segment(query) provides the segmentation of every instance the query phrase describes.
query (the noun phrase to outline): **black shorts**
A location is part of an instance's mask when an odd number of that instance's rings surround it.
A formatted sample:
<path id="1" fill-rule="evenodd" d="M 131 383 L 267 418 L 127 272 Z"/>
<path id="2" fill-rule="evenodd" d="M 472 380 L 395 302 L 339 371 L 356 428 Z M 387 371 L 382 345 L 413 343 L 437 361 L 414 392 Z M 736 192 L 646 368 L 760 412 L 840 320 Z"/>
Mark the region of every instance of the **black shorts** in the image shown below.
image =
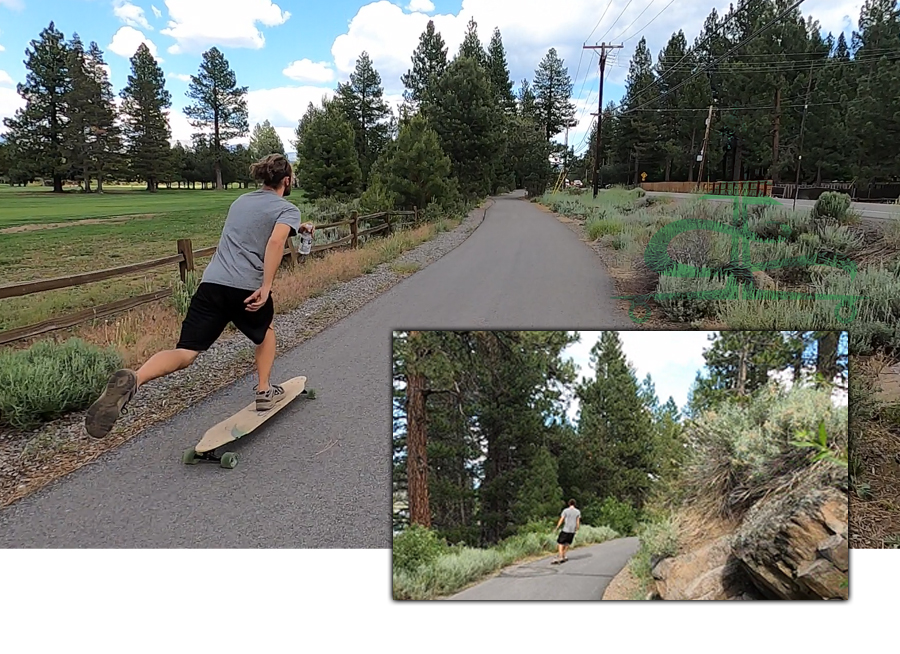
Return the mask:
<path id="1" fill-rule="evenodd" d="M 257 346 L 263 342 L 274 318 L 274 306 L 271 294 L 265 305 L 255 312 L 247 311 L 245 300 L 254 292 L 210 283 L 201 283 L 192 299 L 186 316 L 183 322 L 181 333 L 177 348 L 197 352 L 206 352 L 221 335 L 230 322 Z"/>
<path id="2" fill-rule="evenodd" d="M 575 534 L 563 531 L 561 531 L 559 535 L 557 540 L 558 544 L 565 545 L 571 545 L 573 541 Z"/>

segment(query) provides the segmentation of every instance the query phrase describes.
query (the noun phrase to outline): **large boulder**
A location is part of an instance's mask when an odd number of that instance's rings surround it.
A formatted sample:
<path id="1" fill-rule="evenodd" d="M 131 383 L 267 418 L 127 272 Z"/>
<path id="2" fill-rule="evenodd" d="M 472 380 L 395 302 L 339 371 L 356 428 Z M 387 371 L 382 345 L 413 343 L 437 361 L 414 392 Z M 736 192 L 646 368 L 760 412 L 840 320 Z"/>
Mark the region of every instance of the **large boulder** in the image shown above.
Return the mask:
<path id="1" fill-rule="evenodd" d="M 759 599 L 759 595 L 746 575 L 740 561 L 733 557 L 730 534 L 709 542 L 684 554 L 662 560 L 653 567 L 652 573 L 656 583 L 657 594 L 663 600 L 726 600 Z"/>
<path id="2" fill-rule="evenodd" d="M 846 471 L 830 464 L 821 464 L 800 478 L 793 487 L 759 502 L 748 512 L 732 542 L 732 550 L 759 589 L 768 596 L 778 599 L 847 599 L 849 558 L 848 527 L 848 497 L 845 487 Z"/>

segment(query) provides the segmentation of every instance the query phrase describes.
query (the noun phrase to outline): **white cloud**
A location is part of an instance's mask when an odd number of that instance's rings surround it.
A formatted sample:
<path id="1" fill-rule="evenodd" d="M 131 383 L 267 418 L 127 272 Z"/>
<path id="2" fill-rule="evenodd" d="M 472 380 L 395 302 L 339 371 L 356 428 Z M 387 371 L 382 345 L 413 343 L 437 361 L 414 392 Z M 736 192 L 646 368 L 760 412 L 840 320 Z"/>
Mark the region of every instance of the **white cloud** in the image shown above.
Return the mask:
<path id="1" fill-rule="evenodd" d="M 126 26 L 119 29 L 113 37 L 111 42 L 107 47 L 107 49 L 118 55 L 129 59 L 134 56 L 141 43 L 145 43 L 153 56 L 160 62 L 164 61 L 158 57 L 156 45 L 140 31 L 130 26 Z"/>
<path id="2" fill-rule="evenodd" d="M 144 9 L 133 4 L 127 0 L 113 0 L 113 11 L 114 15 L 127 25 L 134 27 L 138 27 L 149 30 L 153 29 L 148 22 L 144 13 Z"/>
<path id="3" fill-rule="evenodd" d="M 15 86 L 15 83 L 9 74 L 5 70 L 0 70 L 0 85 L 4 85 Z"/>
<path id="4" fill-rule="evenodd" d="M 5 47 L 1 44 L 0 45 L 0 52 L 4 52 L 5 51 Z"/>
<path id="5" fill-rule="evenodd" d="M 4 6 L 10 9 L 18 11 L 24 9 L 24 2 L 21 0 L 0 0 L 0 7 Z"/>
<path id="6" fill-rule="evenodd" d="M 186 146 L 190 145 L 194 131 L 183 111 L 178 109 L 173 109 L 168 112 L 169 123 L 171 132 L 171 142 L 173 145 L 180 140 Z"/>
<path id="7" fill-rule="evenodd" d="M 0 85 L 0 133 L 4 133 L 7 129 L 3 121 L 4 118 L 10 118 L 14 116 L 17 110 L 24 107 L 25 103 L 24 99 L 20 96 L 15 88 L 11 88 L 4 85 Z"/>
<path id="8" fill-rule="evenodd" d="M 435 11 L 435 6 L 431 0 L 411 0 L 407 6 L 408 10 L 415 12 L 429 13 Z"/>
<path id="9" fill-rule="evenodd" d="M 309 59 L 303 59 L 292 62 L 283 72 L 284 75 L 298 82 L 307 82 L 319 84 L 329 82 L 334 79 L 334 72 L 328 62 L 321 62 L 317 63 L 313 62 Z"/>
<path id="10" fill-rule="evenodd" d="M 323 97 L 331 98 L 334 94 L 333 89 L 313 86 L 288 86 L 250 91 L 247 96 L 250 126 L 268 120 L 275 127 L 287 150 L 293 150 L 291 142 L 294 138 L 294 131 L 300 119 L 306 111 L 310 102 L 319 106 Z M 248 138 L 242 141 L 247 143 Z"/>
<path id="11" fill-rule="evenodd" d="M 151 6 L 152 11 L 157 19 L 161 18 L 162 17 L 162 13 L 160 9 L 159 9 L 154 5 Z"/>
<path id="12" fill-rule="evenodd" d="M 166 0 L 170 18 L 168 25 L 161 33 L 176 40 L 176 44 L 167 49 L 171 54 L 198 53 L 211 46 L 260 49 L 266 44 L 264 36 L 257 26 L 257 22 L 266 27 L 282 26 L 292 15 L 269 0 Z"/>
<path id="13" fill-rule="evenodd" d="M 191 82 L 191 76 L 187 74 L 168 73 L 168 77 L 174 79 L 187 83 Z"/>

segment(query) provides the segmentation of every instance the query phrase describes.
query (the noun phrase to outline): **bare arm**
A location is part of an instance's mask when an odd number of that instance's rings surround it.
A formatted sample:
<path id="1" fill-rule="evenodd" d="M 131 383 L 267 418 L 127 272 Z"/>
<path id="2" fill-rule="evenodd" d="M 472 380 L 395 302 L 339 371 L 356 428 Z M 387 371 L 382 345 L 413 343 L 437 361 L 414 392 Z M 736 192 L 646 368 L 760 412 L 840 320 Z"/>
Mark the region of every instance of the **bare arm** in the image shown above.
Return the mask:
<path id="1" fill-rule="evenodd" d="M 564 517 L 561 516 L 556 526 L 556 529 L 559 529 L 562 525 L 564 521 Z"/>
<path id="2" fill-rule="evenodd" d="M 269 298 L 276 273 L 284 257 L 285 244 L 291 232 L 291 226 L 284 224 L 276 224 L 271 236 L 268 241 L 264 257 L 264 279 L 262 287 L 251 295 L 246 301 L 248 311 L 255 312 L 264 306 Z"/>

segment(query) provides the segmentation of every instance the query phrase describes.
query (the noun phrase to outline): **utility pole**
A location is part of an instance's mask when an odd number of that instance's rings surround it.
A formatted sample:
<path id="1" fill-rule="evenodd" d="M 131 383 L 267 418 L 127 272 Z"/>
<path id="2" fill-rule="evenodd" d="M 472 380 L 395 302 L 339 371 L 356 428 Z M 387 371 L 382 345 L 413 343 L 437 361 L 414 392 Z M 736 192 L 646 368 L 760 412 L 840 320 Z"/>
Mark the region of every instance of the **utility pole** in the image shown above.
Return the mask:
<path id="1" fill-rule="evenodd" d="M 617 49 L 621 49 L 623 45 L 612 45 L 604 43 L 599 45 L 589 46 L 583 46 L 583 49 L 600 50 L 600 74 L 599 97 L 597 123 L 597 133 L 595 143 L 595 152 L 593 170 L 593 197 L 596 198 L 598 194 L 599 184 L 599 162 L 601 150 L 602 130 L 603 94 L 603 84 L 608 50 Z"/>
<path id="2" fill-rule="evenodd" d="M 795 181 L 795 189 L 792 209 L 796 209 L 796 203 L 799 191 L 799 184 L 801 172 L 802 160 L 802 152 L 804 131 L 805 121 L 807 116 L 813 77 L 813 65 L 811 64 L 810 68 L 808 85 L 803 115 L 801 121 L 800 134 L 798 152 L 797 171 Z"/>
<path id="3" fill-rule="evenodd" d="M 701 149 L 701 157 L 697 181 L 697 188 L 699 189 L 702 183 L 702 178 L 704 166 L 706 162 L 710 130 L 714 104 L 709 105 L 708 117 L 706 123 L 705 133 L 703 143 Z"/>

